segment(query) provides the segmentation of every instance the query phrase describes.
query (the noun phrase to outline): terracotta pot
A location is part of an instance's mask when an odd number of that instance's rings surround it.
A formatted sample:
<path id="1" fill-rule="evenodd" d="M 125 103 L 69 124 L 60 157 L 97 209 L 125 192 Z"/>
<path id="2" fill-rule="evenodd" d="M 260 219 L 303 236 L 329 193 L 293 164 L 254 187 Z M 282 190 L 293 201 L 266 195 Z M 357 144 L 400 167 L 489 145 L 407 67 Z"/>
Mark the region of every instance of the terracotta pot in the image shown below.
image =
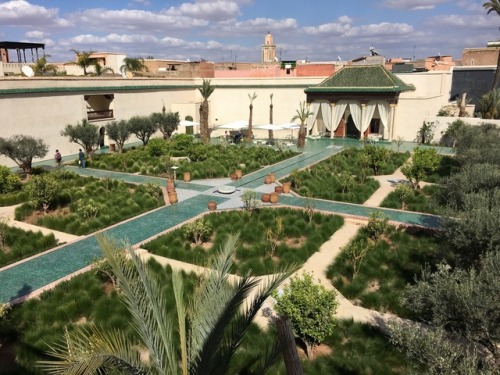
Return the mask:
<path id="1" fill-rule="evenodd" d="M 271 182 L 271 177 L 268 173 L 268 176 L 267 174 L 264 180 L 265 184 L 270 184 Z"/>
<path id="2" fill-rule="evenodd" d="M 231 180 L 234 180 L 232 181 L 238 180 L 238 177 L 236 173 L 232 173 L 230 176 Z"/>
<path id="3" fill-rule="evenodd" d="M 236 176 L 237 174 L 238 179 L 241 179 L 242 177 L 242 171 L 241 169 L 237 169 L 235 172 Z"/>
<path id="4" fill-rule="evenodd" d="M 173 204 L 178 202 L 177 192 L 173 191 L 169 191 L 171 192 L 168 192 L 169 201 L 172 205 Z"/>
<path id="5" fill-rule="evenodd" d="M 261 200 L 262 202 L 266 203 L 270 202 L 270 194 L 268 193 L 264 193 L 263 195 L 262 193 Z"/>
<path id="6" fill-rule="evenodd" d="M 217 202 L 215 201 L 208 201 L 208 209 L 211 211 L 213 211 L 217 209 Z"/>
<path id="7" fill-rule="evenodd" d="M 112 143 L 108 146 L 110 146 L 110 150 L 111 152 L 115 152 L 116 146 L 116 145 Z"/>
<path id="8" fill-rule="evenodd" d="M 271 183 L 275 183 L 275 174 L 273 173 L 271 173 L 269 174 L 271 179 Z"/>
<path id="9" fill-rule="evenodd" d="M 290 181 L 288 182 L 284 182 L 282 186 L 283 188 L 283 193 L 290 193 L 291 187 L 291 183 Z"/>
<path id="10" fill-rule="evenodd" d="M 278 193 L 274 192 L 270 194 L 270 203 L 274 204 L 278 203 L 279 195 Z"/>
<path id="11" fill-rule="evenodd" d="M 191 180 L 191 173 L 189 172 L 184 172 L 183 177 L 184 182 L 190 182 Z"/>
<path id="12" fill-rule="evenodd" d="M 175 183 L 173 179 L 168 179 L 167 182 L 167 192 L 175 192 Z"/>
<path id="13" fill-rule="evenodd" d="M 279 194 L 283 193 L 283 187 L 281 186 L 275 186 L 275 191 L 278 195 Z"/>

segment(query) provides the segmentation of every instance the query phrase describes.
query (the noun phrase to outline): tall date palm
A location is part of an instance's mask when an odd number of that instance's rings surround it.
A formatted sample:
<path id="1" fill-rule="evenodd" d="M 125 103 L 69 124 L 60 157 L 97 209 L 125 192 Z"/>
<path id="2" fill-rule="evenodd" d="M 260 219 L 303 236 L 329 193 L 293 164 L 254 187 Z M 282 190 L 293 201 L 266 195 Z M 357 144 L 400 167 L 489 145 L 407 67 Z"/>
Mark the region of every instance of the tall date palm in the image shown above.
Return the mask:
<path id="1" fill-rule="evenodd" d="M 306 127 L 305 125 L 308 119 L 312 114 L 313 116 L 313 112 L 308 109 L 306 105 L 305 101 L 300 103 L 300 106 L 298 110 L 296 110 L 296 114 L 291 120 L 292 122 L 296 120 L 300 120 L 300 126 L 297 143 L 297 147 L 302 148 L 305 146 L 306 131 Z"/>
<path id="2" fill-rule="evenodd" d="M 486 2 L 483 4 L 483 8 L 487 9 L 487 14 L 491 14 L 489 13 L 494 12 L 500 16 L 500 0 L 493 0 Z M 497 62 L 497 66 L 492 86 L 492 90 L 497 89 L 500 82 L 500 50 L 499 52 Z"/>
<path id="3" fill-rule="evenodd" d="M 249 100 L 250 100 L 249 111 L 248 131 L 247 141 L 250 143 L 252 142 L 252 131 L 253 111 L 253 101 L 257 98 L 257 94 L 254 92 L 252 95 L 248 94 Z"/>
<path id="4" fill-rule="evenodd" d="M 204 275 L 198 288 L 190 298 L 185 298 L 183 286 L 183 275 L 173 270 L 172 279 L 176 309 L 173 315 L 167 306 L 166 297 L 162 292 L 162 283 L 149 267 L 129 248 L 127 257 L 123 257 L 123 249 L 114 242 L 102 236 L 98 239 L 101 247 L 119 283 L 123 300 L 131 313 L 133 326 L 141 340 L 142 353 L 146 349 L 149 359 L 145 360 L 136 344 L 121 331 L 107 331 L 95 326 L 79 326 L 74 331 L 66 332 L 63 342 L 51 348 L 50 354 L 59 360 L 39 362 L 41 367 L 53 374 L 82 374 L 109 373 L 115 370 L 128 374 L 227 374 L 230 359 L 239 347 L 251 323 L 264 302 L 271 294 L 297 267 L 291 268 L 262 280 L 251 276 L 242 277 L 233 283 L 229 283 L 229 274 L 239 235 L 230 235 L 222 245 L 213 265 L 213 270 Z M 277 345 L 267 353 L 263 367 L 267 366 L 281 353 Z"/>
<path id="5" fill-rule="evenodd" d="M 208 99 L 214 91 L 215 87 L 211 85 L 211 80 L 203 79 L 202 87 L 199 87 L 198 89 L 203 99 L 201 103 L 199 108 L 200 118 L 200 134 L 201 138 L 204 143 L 208 143 L 209 139 L 208 119 L 209 117 L 209 106 Z"/>

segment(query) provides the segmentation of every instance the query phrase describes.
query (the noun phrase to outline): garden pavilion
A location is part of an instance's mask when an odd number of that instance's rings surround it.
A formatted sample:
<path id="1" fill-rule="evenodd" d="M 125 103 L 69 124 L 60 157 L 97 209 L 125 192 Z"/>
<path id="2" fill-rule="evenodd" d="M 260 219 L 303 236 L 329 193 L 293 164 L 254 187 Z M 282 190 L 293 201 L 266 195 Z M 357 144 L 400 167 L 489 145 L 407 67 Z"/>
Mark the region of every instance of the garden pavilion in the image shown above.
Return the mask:
<path id="1" fill-rule="evenodd" d="M 307 127 L 308 135 L 321 134 L 332 137 L 351 137 L 360 139 L 364 138 L 387 139 L 392 140 L 395 133 L 395 118 L 399 96 L 401 92 L 414 91 L 415 87 L 404 82 L 381 65 L 355 65 L 344 67 L 316 86 L 310 87 L 305 90 L 309 109 L 313 114 L 308 118 Z"/>

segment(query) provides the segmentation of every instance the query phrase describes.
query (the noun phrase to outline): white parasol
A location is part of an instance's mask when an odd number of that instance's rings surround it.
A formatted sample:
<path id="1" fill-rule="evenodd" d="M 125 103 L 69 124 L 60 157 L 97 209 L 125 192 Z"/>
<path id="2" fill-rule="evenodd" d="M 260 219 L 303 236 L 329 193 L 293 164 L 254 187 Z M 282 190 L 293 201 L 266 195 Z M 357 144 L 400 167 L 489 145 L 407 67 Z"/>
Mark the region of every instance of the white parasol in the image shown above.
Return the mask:
<path id="1" fill-rule="evenodd" d="M 253 126 L 254 129 L 267 130 L 281 130 L 285 129 L 285 128 L 279 125 L 271 124 L 267 124 L 263 125 L 257 125 Z"/>
<path id="2" fill-rule="evenodd" d="M 180 121 L 178 125 L 181 126 L 187 127 L 190 126 L 197 126 L 200 124 L 197 122 L 185 120 L 181 120 L 183 121 Z"/>
<path id="3" fill-rule="evenodd" d="M 227 124 L 221 125 L 216 127 L 216 129 L 243 129 L 248 128 L 248 121 L 244 120 L 238 120 L 240 121 L 235 121 Z"/>
<path id="4" fill-rule="evenodd" d="M 287 123 L 285 124 L 281 124 L 280 126 L 284 129 L 290 129 L 291 131 L 291 136 L 293 139 L 293 130 L 296 129 L 300 129 L 301 125 L 294 123 Z"/>

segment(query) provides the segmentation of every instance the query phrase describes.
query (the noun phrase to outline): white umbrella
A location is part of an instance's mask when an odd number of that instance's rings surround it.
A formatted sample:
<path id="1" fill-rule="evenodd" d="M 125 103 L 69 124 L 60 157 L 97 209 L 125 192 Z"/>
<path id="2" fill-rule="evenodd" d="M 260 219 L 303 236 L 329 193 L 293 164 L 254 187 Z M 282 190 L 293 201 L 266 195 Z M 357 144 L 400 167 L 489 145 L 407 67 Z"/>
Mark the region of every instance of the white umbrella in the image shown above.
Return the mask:
<path id="1" fill-rule="evenodd" d="M 222 125 L 215 127 L 218 129 L 241 129 L 248 128 L 248 121 L 244 120 L 241 120 Z"/>
<path id="2" fill-rule="evenodd" d="M 285 128 L 279 125 L 271 124 L 267 124 L 263 125 L 257 125 L 253 126 L 254 129 L 269 130 L 281 130 L 285 129 Z"/>
<path id="3" fill-rule="evenodd" d="M 286 124 L 281 124 L 280 126 L 284 129 L 291 129 L 291 135 L 293 139 L 293 130 L 296 129 L 300 129 L 301 125 L 294 123 L 288 123 Z"/>
<path id="4" fill-rule="evenodd" d="M 188 126 L 197 126 L 200 124 L 197 122 L 185 120 L 181 120 L 183 121 L 180 121 L 178 125 L 181 126 L 187 127 Z"/>

